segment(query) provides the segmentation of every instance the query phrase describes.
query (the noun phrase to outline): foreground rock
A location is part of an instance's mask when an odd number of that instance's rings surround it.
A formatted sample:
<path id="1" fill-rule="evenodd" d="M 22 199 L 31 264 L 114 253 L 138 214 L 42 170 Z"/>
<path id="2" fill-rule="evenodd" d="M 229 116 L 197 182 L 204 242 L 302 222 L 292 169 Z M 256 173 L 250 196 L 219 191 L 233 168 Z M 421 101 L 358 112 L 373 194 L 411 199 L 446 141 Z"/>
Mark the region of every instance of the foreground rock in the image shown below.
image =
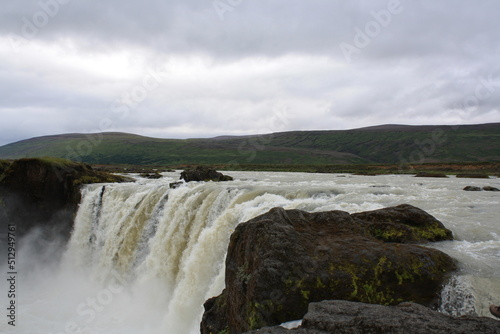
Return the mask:
<path id="1" fill-rule="evenodd" d="M 404 244 L 387 241 L 413 242 L 448 240 L 452 238 L 451 232 L 432 216 L 419 209 L 409 205 L 402 205 L 397 207 L 352 215 L 342 211 L 311 213 L 298 210 L 287 210 L 275 208 L 266 213 L 238 226 L 231 237 L 226 260 L 226 288 L 221 295 L 207 301 L 201 327 L 201 333 L 239 333 L 302 318 L 306 313 L 310 302 L 337 299 L 389 305 L 395 305 L 405 301 L 413 301 L 428 306 L 436 306 L 440 290 L 449 273 L 456 269 L 454 261 L 442 252 L 411 244 Z M 402 232 L 399 236 L 396 232 L 398 226 Z"/>
<path id="2" fill-rule="evenodd" d="M 363 333 L 378 334 L 398 334 L 402 333 L 423 334 L 441 334 L 456 333 L 479 334 L 500 334 L 500 321 L 484 317 L 465 316 L 458 318 L 451 317 L 414 303 L 402 303 L 397 306 L 388 306 L 374 305 L 344 301 L 325 301 L 310 304 L 308 312 L 299 328 L 291 330 L 280 327 L 266 328 L 251 332 L 253 334 L 325 334 L 333 333 L 340 334 L 359 334 Z"/>
<path id="3" fill-rule="evenodd" d="M 77 163 L 62 159 L 41 158 L 39 159 L 22 159 L 15 161 L 9 166 L 0 179 L 0 217 L 4 224 L 15 224 L 17 228 L 17 235 L 21 236 L 37 225 L 46 228 L 55 228 L 65 236 L 69 236 L 73 222 L 73 218 L 81 198 L 80 191 L 80 186 L 84 184 L 106 182 L 122 182 L 128 179 L 103 172 L 96 172 L 89 165 Z"/>
<path id="4" fill-rule="evenodd" d="M 184 170 L 181 174 L 181 178 L 187 182 L 196 181 L 230 181 L 234 179 L 230 176 L 225 175 L 215 170 L 208 167 L 202 166 L 197 166 L 197 167 Z"/>

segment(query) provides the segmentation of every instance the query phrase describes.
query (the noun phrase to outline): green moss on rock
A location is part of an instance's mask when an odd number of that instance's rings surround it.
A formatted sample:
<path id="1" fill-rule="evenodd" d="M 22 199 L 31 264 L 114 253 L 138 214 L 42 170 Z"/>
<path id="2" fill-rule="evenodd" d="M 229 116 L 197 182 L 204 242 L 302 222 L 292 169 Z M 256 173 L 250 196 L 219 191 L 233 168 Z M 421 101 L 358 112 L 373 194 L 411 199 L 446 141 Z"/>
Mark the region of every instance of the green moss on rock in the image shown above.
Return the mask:
<path id="1" fill-rule="evenodd" d="M 0 179 L 1 179 L 3 174 L 11 164 L 12 162 L 8 160 L 0 160 Z"/>
<path id="2" fill-rule="evenodd" d="M 395 207 L 353 214 L 353 218 L 367 229 L 372 236 L 384 242 L 411 243 L 422 243 L 449 240 L 453 239 L 452 232 L 448 229 L 439 221 L 431 215 L 419 209 L 407 204 L 403 204 Z"/>
<path id="3" fill-rule="evenodd" d="M 447 255 L 439 251 L 412 244 L 424 240 L 447 238 L 452 234 L 433 217 L 420 209 L 408 205 L 404 205 L 370 212 L 351 215 L 341 211 L 310 213 L 302 211 L 276 208 L 237 227 L 231 238 L 226 261 L 226 290 L 207 305 L 201 328 L 203 334 L 229 328 L 230 333 L 238 333 L 302 318 L 311 302 L 326 300 L 345 300 L 388 305 L 394 305 L 404 301 L 411 301 L 430 306 L 436 306 L 442 284 L 456 267 L 454 261 Z M 382 226 L 394 228 L 393 233 L 387 228 L 386 235 L 373 233 L 373 229 Z M 409 244 L 394 243 L 395 236 L 404 238 Z M 219 299 L 225 303 L 218 303 Z"/>
<path id="4" fill-rule="evenodd" d="M 68 236 L 72 226 L 74 214 L 81 199 L 80 188 L 82 184 L 95 183 L 124 182 L 130 180 L 123 177 L 103 172 L 94 171 L 89 165 L 58 158 L 45 157 L 41 158 L 22 159 L 12 162 L 4 172 L 0 180 L 0 192 L 5 208 L 2 219 L 11 223 L 17 223 L 19 236 L 23 234 L 35 226 L 48 226 L 59 229 L 63 235 Z"/>

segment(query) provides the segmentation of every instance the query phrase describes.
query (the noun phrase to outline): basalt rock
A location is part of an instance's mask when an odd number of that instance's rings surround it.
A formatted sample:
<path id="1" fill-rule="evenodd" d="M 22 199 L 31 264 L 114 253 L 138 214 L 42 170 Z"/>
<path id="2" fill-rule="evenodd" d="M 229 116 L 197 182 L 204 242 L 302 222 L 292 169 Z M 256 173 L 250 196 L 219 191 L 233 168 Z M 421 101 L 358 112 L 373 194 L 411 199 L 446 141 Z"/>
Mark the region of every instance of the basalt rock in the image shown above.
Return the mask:
<path id="1" fill-rule="evenodd" d="M 5 172 L 11 164 L 13 162 L 6 160 L 0 160 L 0 179 L 2 175 Z"/>
<path id="2" fill-rule="evenodd" d="M 169 183 L 169 187 L 172 189 L 175 189 L 179 187 L 185 183 L 182 182 L 172 182 L 174 183 Z"/>
<path id="3" fill-rule="evenodd" d="M 218 333 L 239 333 L 302 318 L 306 314 L 309 303 L 335 299 L 386 305 L 397 305 L 405 300 L 436 308 L 441 287 L 450 273 L 456 269 L 455 262 L 447 255 L 439 251 L 412 244 L 395 243 L 396 239 L 402 242 L 417 242 L 450 239 L 452 233 L 433 217 L 409 204 L 377 211 L 354 215 L 341 211 L 310 213 L 298 210 L 287 210 L 276 208 L 245 223 L 238 225 L 231 237 L 226 260 L 225 289 L 222 294 L 207 301 L 201 327 L 201 334 Z M 399 227 L 405 233 L 395 238 L 391 233 Z M 383 226 L 390 236 L 376 232 Z"/>
<path id="4" fill-rule="evenodd" d="M 411 205 L 404 204 L 394 207 L 385 208 L 378 210 L 352 214 L 352 218 L 362 226 L 366 228 L 373 237 L 386 242 L 411 243 L 422 243 L 449 240 L 453 240 L 452 232 L 444 227 L 442 223 L 426 212 Z"/>
<path id="5" fill-rule="evenodd" d="M 162 178 L 162 175 L 160 173 L 156 172 L 151 172 L 153 173 L 141 173 L 140 176 L 144 178 L 151 179 L 158 179 Z"/>
<path id="6" fill-rule="evenodd" d="M 63 159 L 43 158 L 15 160 L 0 177 L 0 215 L 3 224 L 15 224 L 17 236 L 22 236 L 35 226 L 54 229 L 68 237 L 72 227 L 74 216 L 81 198 L 80 191 L 80 185 L 91 183 L 112 182 L 121 182 L 129 180 L 123 177 L 93 170 L 89 165 L 78 163 Z"/>
<path id="7" fill-rule="evenodd" d="M 456 177 L 459 178 L 477 178 L 488 179 L 490 178 L 489 175 L 483 174 L 457 174 Z"/>
<path id="8" fill-rule="evenodd" d="M 467 186 L 462 190 L 469 191 L 491 191 L 496 192 L 500 191 L 500 189 L 490 186 L 485 186 L 481 188 L 482 187 L 474 186 Z"/>
<path id="9" fill-rule="evenodd" d="M 183 171 L 180 178 L 187 182 L 196 181 L 230 181 L 234 179 L 230 176 L 225 175 L 215 170 L 208 167 L 202 166 L 198 166 L 194 168 L 190 168 Z"/>
<path id="10" fill-rule="evenodd" d="M 462 190 L 467 191 L 481 191 L 483 190 L 479 187 L 475 186 L 467 186 Z"/>
<path id="11" fill-rule="evenodd" d="M 424 177 L 441 178 L 445 178 L 449 177 L 445 174 L 439 173 L 419 172 L 421 173 L 416 174 L 415 177 Z"/>
<path id="12" fill-rule="evenodd" d="M 385 306 L 343 301 L 324 301 L 317 303 L 311 303 L 300 327 L 290 330 L 280 327 L 264 328 L 260 330 L 249 332 L 247 334 L 360 334 L 368 333 L 373 334 L 398 334 L 402 333 L 423 334 L 441 334 L 456 333 L 479 334 L 500 334 L 500 321 L 485 317 L 465 316 L 457 318 L 446 315 L 414 303 L 402 303 L 397 306 Z"/>

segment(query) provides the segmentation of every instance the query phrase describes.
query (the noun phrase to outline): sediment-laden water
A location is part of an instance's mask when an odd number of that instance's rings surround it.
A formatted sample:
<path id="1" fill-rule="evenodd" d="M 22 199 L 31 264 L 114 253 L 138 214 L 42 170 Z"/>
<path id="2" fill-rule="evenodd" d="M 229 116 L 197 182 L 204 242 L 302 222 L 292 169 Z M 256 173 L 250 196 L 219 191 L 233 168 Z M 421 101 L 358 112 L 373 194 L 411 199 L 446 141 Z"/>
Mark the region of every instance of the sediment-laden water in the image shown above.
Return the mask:
<path id="1" fill-rule="evenodd" d="M 452 177 L 445 179 L 419 178 L 408 176 L 360 176 L 328 174 L 241 172 L 228 172 L 236 181 L 217 183 L 190 183 L 171 190 L 168 183 L 178 180 L 178 173 L 166 173 L 164 178 L 157 180 L 141 179 L 138 183 L 89 185 L 84 190 L 71 239 L 67 245 L 44 236 L 41 232 L 32 234 L 20 242 L 21 248 L 18 253 L 18 310 L 15 330 L 2 321 L 0 332 L 27 333 L 134 333 L 171 334 L 198 333 L 205 300 L 220 293 L 224 286 L 224 261 L 229 238 L 236 225 L 278 206 L 309 211 L 343 210 L 352 213 L 408 203 L 425 210 L 443 222 L 454 234 L 456 241 L 436 243 L 431 245 L 458 259 L 461 269 L 443 291 L 441 311 L 452 315 L 473 314 L 488 316 L 488 304 L 500 302 L 500 192 L 468 192 L 461 190 L 468 185 L 500 187 L 500 179 L 459 179 Z"/>

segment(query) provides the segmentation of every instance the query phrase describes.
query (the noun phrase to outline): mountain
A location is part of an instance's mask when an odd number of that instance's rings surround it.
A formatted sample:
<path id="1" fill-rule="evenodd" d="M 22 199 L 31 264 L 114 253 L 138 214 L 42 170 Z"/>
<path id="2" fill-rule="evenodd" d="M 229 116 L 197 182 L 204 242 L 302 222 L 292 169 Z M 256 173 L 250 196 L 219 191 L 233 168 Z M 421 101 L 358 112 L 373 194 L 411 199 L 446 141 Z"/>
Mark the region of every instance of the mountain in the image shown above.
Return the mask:
<path id="1" fill-rule="evenodd" d="M 223 136 L 205 139 L 159 139 L 124 133 L 67 134 L 39 137 L 21 141 L 0 147 L 0 159 L 16 159 L 24 157 L 34 157 L 51 156 L 98 164 L 167 165 L 196 164 L 351 164 L 376 163 L 469 162 L 500 161 L 500 123 L 451 126 L 430 126 L 384 125 L 348 130 L 316 131 L 295 131 L 246 136 Z"/>

